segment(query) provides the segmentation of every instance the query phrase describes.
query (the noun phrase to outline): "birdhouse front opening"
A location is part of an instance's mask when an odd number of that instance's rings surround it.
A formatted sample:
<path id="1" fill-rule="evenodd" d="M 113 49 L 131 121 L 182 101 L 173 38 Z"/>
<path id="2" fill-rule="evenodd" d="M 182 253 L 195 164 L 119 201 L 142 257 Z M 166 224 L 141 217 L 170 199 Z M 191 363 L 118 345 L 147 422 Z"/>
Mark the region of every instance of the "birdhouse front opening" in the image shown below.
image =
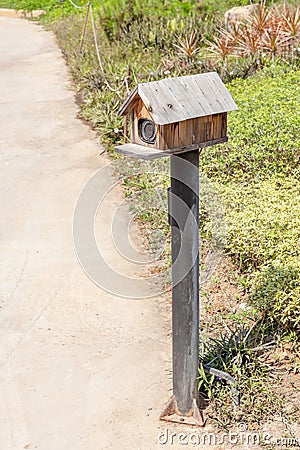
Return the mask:
<path id="1" fill-rule="evenodd" d="M 148 144 L 153 144 L 155 143 L 156 135 L 156 130 L 155 123 L 152 121 L 148 119 L 144 118 L 140 118 L 139 120 L 138 118 L 138 134 L 140 139 L 144 142 Z"/>

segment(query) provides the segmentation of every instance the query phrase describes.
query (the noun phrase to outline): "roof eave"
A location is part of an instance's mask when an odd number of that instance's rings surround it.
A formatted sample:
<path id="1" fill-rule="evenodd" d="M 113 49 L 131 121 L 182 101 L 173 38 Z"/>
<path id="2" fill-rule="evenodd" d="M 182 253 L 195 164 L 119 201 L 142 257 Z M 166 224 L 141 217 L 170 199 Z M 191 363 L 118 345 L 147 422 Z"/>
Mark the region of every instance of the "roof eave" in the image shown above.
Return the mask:
<path id="1" fill-rule="evenodd" d="M 134 90 L 131 92 L 122 105 L 117 112 L 117 116 L 124 116 L 130 113 L 135 104 L 136 97 L 139 97 L 138 90 L 138 86 L 136 86 Z"/>

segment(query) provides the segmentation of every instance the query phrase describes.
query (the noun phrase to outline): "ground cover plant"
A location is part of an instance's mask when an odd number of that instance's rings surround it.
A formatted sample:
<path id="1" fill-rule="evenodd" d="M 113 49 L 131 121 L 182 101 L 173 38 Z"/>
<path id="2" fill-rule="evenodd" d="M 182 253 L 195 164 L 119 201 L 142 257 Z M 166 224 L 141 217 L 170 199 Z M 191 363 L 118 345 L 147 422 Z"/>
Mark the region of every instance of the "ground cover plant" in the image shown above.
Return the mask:
<path id="1" fill-rule="evenodd" d="M 86 8 L 76 9 L 67 1 L 61 3 L 49 1 L 17 2 L 24 9 L 45 8 L 48 12 L 42 20 L 53 29 L 75 80 L 82 114 L 98 132 L 102 142 L 109 152 L 116 143 L 124 142 L 123 121 L 115 113 L 129 90 L 138 82 L 214 70 L 218 71 L 239 107 L 239 111 L 229 114 L 229 144 L 204 149 L 201 153 L 201 170 L 209 179 L 222 204 L 226 219 L 225 260 L 209 282 L 202 286 L 201 299 L 203 307 L 202 360 L 228 372 L 237 379 L 242 399 L 241 417 L 255 427 L 281 410 L 286 414 L 283 395 L 278 391 L 299 373 L 300 311 L 300 213 L 299 198 L 300 122 L 299 9 L 291 3 L 274 6 L 262 6 L 260 12 L 244 23 L 229 29 L 224 28 L 223 14 L 226 8 L 244 2 L 165 2 L 163 14 L 159 0 L 145 4 L 139 1 L 92 2 L 96 39 L 89 19 L 84 39 L 80 45 Z M 123 184 L 128 198 L 139 195 L 135 205 L 149 205 L 137 211 L 140 220 L 147 229 L 158 230 L 167 238 L 169 230 L 163 209 L 157 207 L 155 192 L 157 185 L 164 190 L 168 184 L 167 161 L 156 162 L 155 171 L 161 174 L 156 180 L 148 174 L 146 165 L 139 175 L 134 175 L 134 162 L 123 167 L 129 176 Z M 210 415 L 226 428 L 234 420 L 228 388 L 202 372 L 199 379 L 203 393 L 209 397 L 213 408 Z M 204 251 L 212 236 L 214 224 L 205 208 L 201 204 L 200 230 Z M 168 264 L 168 245 L 163 253 L 162 269 Z M 299 407 L 295 406 L 289 420 L 299 419 Z M 5 5 L 15 7 L 15 3 L 4 1 Z"/>
<path id="2" fill-rule="evenodd" d="M 209 311 L 215 314 L 214 328 L 219 320 L 220 329 L 227 329 L 217 339 L 217 344 L 208 338 L 209 346 L 215 349 L 215 354 L 223 356 L 215 358 L 213 364 L 222 370 L 228 371 L 238 380 L 243 392 L 242 406 L 247 410 L 248 421 L 258 422 L 258 417 L 270 417 L 275 414 L 273 408 L 283 411 L 282 396 L 275 395 L 284 378 L 279 370 L 274 370 L 272 355 L 280 342 L 285 342 L 297 355 L 299 338 L 300 287 L 300 253 L 299 238 L 300 226 L 299 191 L 300 124 L 299 115 L 299 69 L 280 63 L 275 63 L 247 80 L 236 79 L 227 86 L 240 108 L 229 120 L 229 144 L 204 150 L 201 159 L 201 168 L 210 178 L 220 196 L 225 211 L 227 230 L 226 251 L 239 269 L 239 275 L 229 282 L 236 285 L 238 302 L 231 297 L 231 309 L 226 309 L 222 304 L 217 311 Z M 217 417 L 225 425 L 233 413 L 227 398 L 212 393 L 219 413 Z M 203 216 L 204 233 L 210 233 L 211 224 Z M 202 302 L 206 302 L 205 293 L 211 299 L 211 288 L 206 293 L 204 288 Z M 213 358 L 204 352 L 204 361 L 209 363 Z M 244 301 L 243 294 L 246 295 L 247 307 L 243 306 Z M 293 371 L 295 367 L 292 363 L 289 370 Z M 218 350 L 227 347 L 227 352 Z M 237 308 L 233 315 L 232 307 Z"/>

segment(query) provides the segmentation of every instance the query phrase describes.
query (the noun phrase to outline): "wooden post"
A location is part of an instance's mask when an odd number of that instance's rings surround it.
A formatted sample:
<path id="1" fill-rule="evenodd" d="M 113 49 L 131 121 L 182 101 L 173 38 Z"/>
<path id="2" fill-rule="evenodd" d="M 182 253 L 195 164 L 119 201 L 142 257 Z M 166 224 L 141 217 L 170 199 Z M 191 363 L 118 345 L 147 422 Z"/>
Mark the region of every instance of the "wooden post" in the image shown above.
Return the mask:
<path id="1" fill-rule="evenodd" d="M 194 400 L 198 400 L 197 382 L 199 363 L 199 151 L 195 150 L 171 157 L 171 204 L 172 256 L 172 315 L 173 361 L 173 391 L 179 412 L 184 415 L 189 413 L 192 409 Z M 188 208 L 182 208 L 180 201 L 176 201 L 176 197 L 182 200 Z M 195 220 L 188 220 L 189 211 L 193 214 Z M 187 267 L 187 273 L 184 272 Z"/>
<path id="2" fill-rule="evenodd" d="M 138 84 L 117 112 L 118 116 L 129 116 L 131 129 L 130 143 L 116 146 L 115 150 L 121 154 L 147 160 L 171 156 L 171 188 L 168 193 L 169 211 L 169 222 L 171 226 L 172 248 L 172 290 L 173 384 L 173 394 L 160 415 L 161 420 L 204 426 L 205 421 L 199 403 L 197 383 L 199 364 L 199 192 L 199 149 L 227 141 L 226 130 L 228 112 L 238 109 L 216 72 L 211 73 L 172 78 Z M 149 133 L 150 139 L 145 139 L 142 125 L 147 122 L 156 133 Z"/>

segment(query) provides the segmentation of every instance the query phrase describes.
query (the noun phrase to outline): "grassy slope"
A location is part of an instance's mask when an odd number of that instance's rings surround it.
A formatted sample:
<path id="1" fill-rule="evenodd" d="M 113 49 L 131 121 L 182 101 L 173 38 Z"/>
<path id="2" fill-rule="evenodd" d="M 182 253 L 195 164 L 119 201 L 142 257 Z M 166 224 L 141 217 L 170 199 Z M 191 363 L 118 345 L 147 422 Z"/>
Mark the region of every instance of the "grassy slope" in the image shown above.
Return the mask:
<path id="1" fill-rule="evenodd" d="M 247 276 L 248 281 L 247 286 L 251 291 L 252 301 L 262 310 L 266 310 L 280 321 L 281 328 L 289 326 L 299 331 L 299 318 L 300 302 L 299 293 L 300 271 L 300 206 L 299 202 L 300 188 L 299 176 L 300 146 L 300 70 L 285 66 L 275 64 L 247 80 L 236 80 L 228 86 L 240 109 L 229 116 L 229 144 L 205 150 L 202 156 L 202 170 L 213 179 L 226 211 L 227 225 L 227 250 Z"/>

